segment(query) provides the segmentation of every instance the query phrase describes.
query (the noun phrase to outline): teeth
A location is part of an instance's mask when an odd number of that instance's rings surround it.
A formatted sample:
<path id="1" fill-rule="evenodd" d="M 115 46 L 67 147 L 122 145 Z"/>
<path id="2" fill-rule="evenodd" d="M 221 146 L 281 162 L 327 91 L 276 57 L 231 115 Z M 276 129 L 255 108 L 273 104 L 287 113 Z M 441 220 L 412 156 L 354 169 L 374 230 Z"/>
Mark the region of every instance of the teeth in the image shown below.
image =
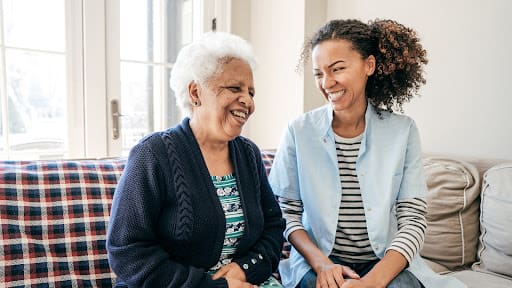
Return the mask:
<path id="1" fill-rule="evenodd" d="M 232 111 L 231 113 L 235 116 L 242 118 L 244 118 L 245 119 L 247 115 L 247 113 L 246 112 L 238 111 Z"/>
<path id="2" fill-rule="evenodd" d="M 340 90 L 340 91 L 332 93 L 328 93 L 330 99 L 332 100 L 340 97 L 344 94 L 345 90 Z"/>

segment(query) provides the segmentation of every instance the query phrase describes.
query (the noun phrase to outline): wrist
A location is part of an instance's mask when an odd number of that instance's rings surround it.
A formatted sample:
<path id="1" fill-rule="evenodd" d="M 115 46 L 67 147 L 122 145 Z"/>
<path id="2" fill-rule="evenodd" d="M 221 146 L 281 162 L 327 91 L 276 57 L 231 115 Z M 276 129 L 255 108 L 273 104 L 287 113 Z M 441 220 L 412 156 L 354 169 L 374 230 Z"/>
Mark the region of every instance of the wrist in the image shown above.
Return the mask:
<path id="1" fill-rule="evenodd" d="M 374 277 L 371 277 L 370 273 L 368 273 L 360 279 L 367 287 L 378 288 L 384 288 L 388 285 L 386 283 L 382 283 L 382 281 L 378 281 L 380 280 Z"/>
<path id="2" fill-rule="evenodd" d="M 325 267 L 330 265 L 332 262 L 328 257 L 324 257 L 321 259 L 319 259 L 311 264 L 311 266 L 313 270 L 316 274 L 318 274 L 325 269 Z"/>

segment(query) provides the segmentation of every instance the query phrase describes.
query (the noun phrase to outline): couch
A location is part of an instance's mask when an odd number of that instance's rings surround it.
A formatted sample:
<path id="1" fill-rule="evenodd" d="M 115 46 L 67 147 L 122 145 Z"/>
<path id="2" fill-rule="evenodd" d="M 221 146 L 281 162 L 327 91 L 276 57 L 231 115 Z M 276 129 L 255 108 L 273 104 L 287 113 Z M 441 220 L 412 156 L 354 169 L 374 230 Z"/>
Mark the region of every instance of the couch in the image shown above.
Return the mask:
<path id="1" fill-rule="evenodd" d="M 80 160 L 0 161 L 0 287 L 111 287 L 116 280 L 109 266 L 105 245 L 111 201 L 118 180 L 126 163 L 126 159 L 113 158 L 112 159 Z M 428 198 L 429 212 L 427 219 L 429 225 L 422 254 L 437 273 L 452 274 L 472 287 L 512 287 L 512 230 L 508 220 L 512 218 L 512 163 L 478 162 L 471 163 L 454 159 L 445 159 L 426 156 L 424 160 L 429 190 Z M 271 167 L 275 150 L 264 150 L 262 157 L 268 172 Z M 290 246 L 285 244 L 282 257 L 286 257 Z"/>

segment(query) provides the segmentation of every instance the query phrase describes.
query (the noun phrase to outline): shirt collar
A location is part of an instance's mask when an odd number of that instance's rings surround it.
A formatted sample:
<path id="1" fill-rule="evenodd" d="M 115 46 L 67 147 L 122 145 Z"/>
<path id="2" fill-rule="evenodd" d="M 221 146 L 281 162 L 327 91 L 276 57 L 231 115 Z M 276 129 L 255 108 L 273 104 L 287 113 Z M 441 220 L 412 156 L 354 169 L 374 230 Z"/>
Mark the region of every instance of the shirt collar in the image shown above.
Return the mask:
<path id="1" fill-rule="evenodd" d="M 325 113 L 323 113 L 322 117 L 319 117 L 317 124 L 319 128 L 321 138 L 322 137 L 328 137 L 333 138 L 334 136 L 332 128 L 333 114 L 333 110 L 332 105 L 328 103 L 324 105 L 323 109 Z M 371 125 L 369 124 L 373 121 L 377 114 L 376 115 L 375 107 L 368 102 L 365 114 L 365 127 L 364 134 L 366 135 L 368 130 Z"/>

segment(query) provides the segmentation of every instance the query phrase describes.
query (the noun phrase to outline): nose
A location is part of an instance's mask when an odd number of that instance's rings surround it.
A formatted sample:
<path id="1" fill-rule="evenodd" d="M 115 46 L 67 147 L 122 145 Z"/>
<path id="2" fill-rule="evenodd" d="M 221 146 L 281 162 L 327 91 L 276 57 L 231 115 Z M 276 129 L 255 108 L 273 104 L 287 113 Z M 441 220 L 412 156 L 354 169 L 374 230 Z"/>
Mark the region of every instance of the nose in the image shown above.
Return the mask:
<path id="1" fill-rule="evenodd" d="M 248 91 L 245 92 L 240 94 L 239 98 L 238 96 L 238 101 L 242 104 L 247 107 L 253 101 L 251 96 L 250 95 Z"/>
<path id="2" fill-rule="evenodd" d="M 329 88 L 335 85 L 336 84 L 336 80 L 332 77 L 331 76 L 326 74 L 326 75 L 323 76 L 321 85 L 324 90 Z"/>

